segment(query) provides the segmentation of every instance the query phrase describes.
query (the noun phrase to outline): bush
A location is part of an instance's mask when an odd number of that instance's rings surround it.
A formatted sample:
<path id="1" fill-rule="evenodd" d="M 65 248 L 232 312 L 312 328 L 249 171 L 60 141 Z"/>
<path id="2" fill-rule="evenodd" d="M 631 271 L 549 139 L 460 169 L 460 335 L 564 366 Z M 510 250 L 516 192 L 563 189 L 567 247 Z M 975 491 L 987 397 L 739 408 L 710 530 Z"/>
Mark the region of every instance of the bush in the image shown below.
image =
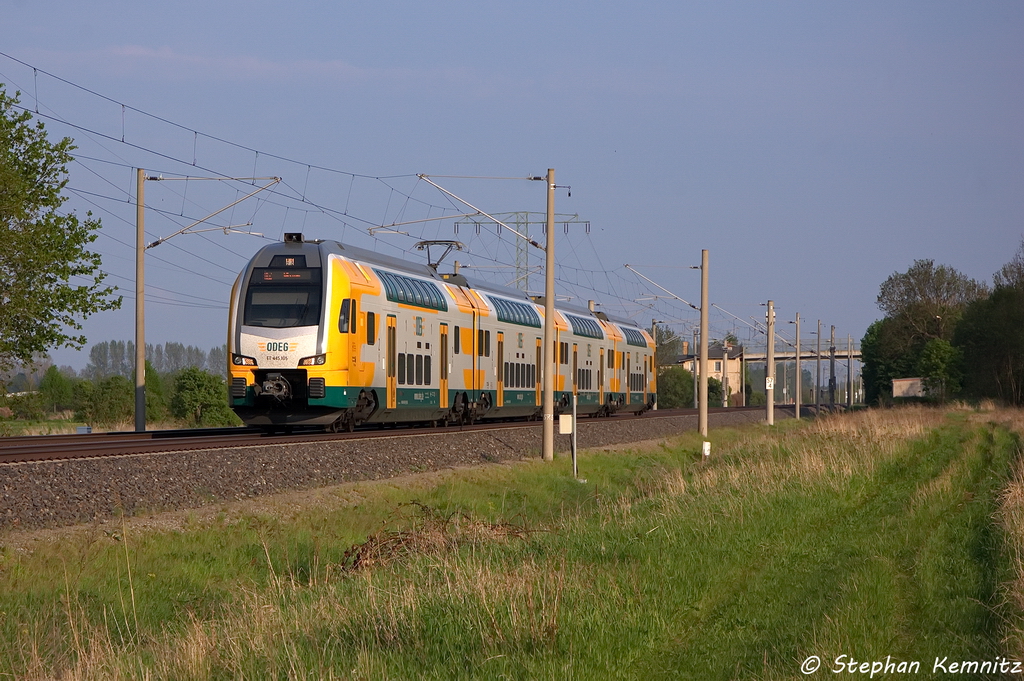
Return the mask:
<path id="1" fill-rule="evenodd" d="M 37 392 L 27 392 L 9 397 L 6 404 L 14 419 L 31 421 L 44 419 L 44 404 L 42 396 Z"/>
<path id="2" fill-rule="evenodd" d="M 240 424 L 239 418 L 228 408 L 226 384 L 223 379 L 195 367 L 187 367 L 178 374 L 174 382 L 174 391 L 171 401 L 171 411 L 174 416 L 185 420 L 195 426 L 224 426 Z"/>
<path id="3" fill-rule="evenodd" d="M 151 362 L 147 360 L 146 365 L 145 383 L 146 407 L 146 423 L 162 422 L 168 418 L 170 413 L 168 396 L 164 378 L 153 366 Z"/>
<path id="4" fill-rule="evenodd" d="M 681 367 L 673 367 L 664 371 L 659 375 L 657 384 L 659 409 L 667 409 L 685 407 L 691 407 L 693 403 L 693 378 L 691 372 Z"/>
<path id="5" fill-rule="evenodd" d="M 68 377 L 55 366 L 50 366 L 45 373 L 39 384 L 39 390 L 46 410 L 55 413 L 75 408 L 76 394 L 80 381 L 74 378 Z"/>
<path id="6" fill-rule="evenodd" d="M 79 388 L 79 408 L 75 418 L 94 424 L 111 425 L 134 419 L 134 384 L 121 376 L 112 376 L 95 383 L 83 382 Z"/>
<path id="7" fill-rule="evenodd" d="M 724 396 L 722 382 L 718 379 L 709 376 L 708 381 L 708 405 L 711 407 L 719 407 L 724 406 L 723 403 Z"/>

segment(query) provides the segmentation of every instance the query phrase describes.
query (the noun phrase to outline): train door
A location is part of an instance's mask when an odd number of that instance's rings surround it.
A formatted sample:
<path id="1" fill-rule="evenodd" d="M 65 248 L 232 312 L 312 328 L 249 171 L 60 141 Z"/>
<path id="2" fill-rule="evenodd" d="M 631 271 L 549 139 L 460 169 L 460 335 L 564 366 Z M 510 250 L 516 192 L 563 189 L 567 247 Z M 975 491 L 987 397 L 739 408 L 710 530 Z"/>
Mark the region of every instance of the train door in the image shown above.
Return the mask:
<path id="1" fill-rule="evenodd" d="M 626 362 L 626 356 L 624 351 L 618 351 L 617 363 L 617 371 L 619 378 L 619 392 L 626 393 L 625 399 L 628 404 L 628 386 L 624 377 Z"/>
<path id="2" fill-rule="evenodd" d="M 646 402 L 646 393 L 650 392 L 649 388 L 650 384 L 651 371 L 653 368 L 653 364 L 654 362 L 653 357 L 645 358 L 644 386 L 645 400 Z"/>
<path id="3" fill-rule="evenodd" d="M 479 314 L 475 309 L 473 313 L 472 354 L 472 378 L 470 382 L 469 388 L 471 392 L 471 401 L 476 402 L 479 398 L 479 391 L 481 387 L 479 379 L 479 370 L 482 363 L 481 356 L 483 352 L 483 343 L 482 332 L 479 326 Z"/>
<path id="4" fill-rule="evenodd" d="M 599 394 L 599 404 L 603 405 L 605 402 L 604 370 L 605 360 L 605 349 L 601 348 L 599 352 L 598 374 Z"/>
<path id="5" fill-rule="evenodd" d="M 386 357 L 386 409 L 397 409 L 397 381 L 396 377 L 397 357 L 397 321 L 395 315 L 388 315 L 386 322 Z"/>
<path id="6" fill-rule="evenodd" d="M 625 372 L 627 384 L 626 385 L 626 404 L 630 403 L 632 399 L 631 393 L 633 392 L 631 369 L 631 355 L 627 351 L 626 355 Z"/>
<path id="7" fill-rule="evenodd" d="M 449 368 L 448 324 L 440 324 L 440 369 L 439 407 L 446 410 L 449 406 L 448 382 Z"/>
<path id="8" fill-rule="evenodd" d="M 508 365 L 505 361 L 504 348 L 504 332 L 497 332 L 497 352 L 494 364 L 496 368 L 497 400 L 497 407 L 503 406 L 504 376 L 504 368 Z"/>
<path id="9" fill-rule="evenodd" d="M 572 347 L 572 378 L 573 382 L 572 389 L 573 395 L 578 395 L 578 389 L 580 381 L 580 374 L 578 364 L 578 345 L 574 343 Z"/>
<path id="10" fill-rule="evenodd" d="M 546 369 L 543 365 L 542 339 L 536 338 L 536 367 L 534 375 L 535 377 L 535 405 L 540 406 L 542 403 L 542 393 L 543 375 Z"/>

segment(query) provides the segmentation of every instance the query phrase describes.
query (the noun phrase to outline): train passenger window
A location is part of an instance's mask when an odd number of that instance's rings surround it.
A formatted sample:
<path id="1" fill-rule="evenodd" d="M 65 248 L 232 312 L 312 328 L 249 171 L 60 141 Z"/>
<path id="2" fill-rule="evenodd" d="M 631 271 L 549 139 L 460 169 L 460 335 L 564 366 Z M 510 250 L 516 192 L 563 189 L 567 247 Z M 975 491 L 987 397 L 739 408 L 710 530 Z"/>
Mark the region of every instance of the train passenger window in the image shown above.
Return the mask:
<path id="1" fill-rule="evenodd" d="M 376 314 L 373 312 L 367 312 L 367 345 L 375 345 L 377 327 L 376 326 Z"/>
<path id="2" fill-rule="evenodd" d="M 477 352 L 478 356 L 483 356 L 490 357 L 490 331 L 478 330 L 478 343 Z"/>
<path id="3" fill-rule="evenodd" d="M 351 310 L 352 299 L 344 299 L 341 304 L 339 316 L 338 329 L 340 333 L 348 333 L 349 329 L 349 321 Z"/>
<path id="4" fill-rule="evenodd" d="M 607 369 L 614 369 L 614 351 L 609 351 L 607 355 Z"/>
<path id="5" fill-rule="evenodd" d="M 406 374 L 405 353 L 398 353 L 398 384 L 405 385 Z"/>
<path id="6" fill-rule="evenodd" d="M 407 354 L 407 378 L 410 385 L 414 383 L 415 371 L 415 356 L 412 354 Z"/>
<path id="7" fill-rule="evenodd" d="M 349 326 L 349 332 L 355 334 L 357 327 L 357 300 L 351 299 L 350 303 Z"/>
<path id="8" fill-rule="evenodd" d="M 510 379 L 510 362 L 504 362 L 504 366 L 503 377 L 504 382 L 508 387 L 512 387 Z"/>
<path id="9" fill-rule="evenodd" d="M 536 385 L 536 366 L 532 364 L 528 366 L 528 381 L 527 381 L 529 385 Z"/>
<path id="10" fill-rule="evenodd" d="M 423 355 L 415 355 L 415 367 L 416 385 L 422 385 L 424 384 L 423 380 L 424 376 L 423 367 Z"/>
<path id="11" fill-rule="evenodd" d="M 427 354 L 424 358 L 424 385 L 431 385 L 431 356 Z"/>
<path id="12" fill-rule="evenodd" d="M 460 354 L 460 327 L 455 325 L 454 329 L 453 342 L 453 354 Z"/>

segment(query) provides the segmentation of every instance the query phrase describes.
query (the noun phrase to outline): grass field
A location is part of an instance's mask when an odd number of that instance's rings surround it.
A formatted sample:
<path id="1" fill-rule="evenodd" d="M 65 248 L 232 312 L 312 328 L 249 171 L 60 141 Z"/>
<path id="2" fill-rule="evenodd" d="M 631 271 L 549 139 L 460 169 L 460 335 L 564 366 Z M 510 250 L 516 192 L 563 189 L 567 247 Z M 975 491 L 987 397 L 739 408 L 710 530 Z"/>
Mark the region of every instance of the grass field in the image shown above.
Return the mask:
<path id="1" fill-rule="evenodd" d="M 323 502 L 296 512 L 225 513 L 172 531 L 139 531 L 128 525 L 75 533 L 59 542 L 39 542 L 30 554 L 7 547 L 0 552 L 0 674 L 18 678 L 207 679 L 263 678 L 802 679 L 801 664 L 812 654 L 823 660 L 817 675 L 834 675 L 835 660 L 920 662 L 922 676 L 929 677 L 935 657 L 958 661 L 1024 658 L 1020 611 L 1024 603 L 1024 477 L 1016 467 L 1024 418 L 1017 412 L 910 408 L 712 432 L 713 457 L 701 463 L 699 439 L 689 436 L 640 450 L 586 452 L 579 463 L 586 484 L 572 480 L 566 460 L 464 469 L 409 482 L 348 485 L 331 490 Z"/>

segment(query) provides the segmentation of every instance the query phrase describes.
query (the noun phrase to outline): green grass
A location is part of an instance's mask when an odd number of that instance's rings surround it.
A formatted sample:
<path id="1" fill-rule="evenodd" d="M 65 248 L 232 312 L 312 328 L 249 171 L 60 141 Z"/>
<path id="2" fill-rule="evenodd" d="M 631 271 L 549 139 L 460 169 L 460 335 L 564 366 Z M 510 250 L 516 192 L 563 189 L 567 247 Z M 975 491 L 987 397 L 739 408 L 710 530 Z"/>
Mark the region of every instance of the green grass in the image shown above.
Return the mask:
<path id="1" fill-rule="evenodd" d="M 860 660 L 920 660 L 927 673 L 935 656 L 978 661 L 999 656 L 1005 628 L 1020 618 L 998 591 L 1010 574 L 1003 534 L 993 520 L 1020 444 L 1010 430 L 959 414 L 911 408 L 798 424 L 715 431 L 712 461 L 700 463 L 695 436 L 641 452 L 590 452 L 580 458 L 585 485 L 571 479 L 567 460 L 454 471 L 432 482 L 363 484 L 338 489 L 350 503 L 323 503 L 288 519 L 267 515 L 205 523 L 180 531 L 80 538 L 23 555 L 5 549 L 0 564 L 0 674 L 29 678 L 236 678 L 634 678 L 751 679 L 803 678 L 799 665 L 810 654 L 822 657 L 824 675 L 842 653 Z M 368 566 L 352 570 L 352 547 L 368 539 L 362 550 Z"/>

